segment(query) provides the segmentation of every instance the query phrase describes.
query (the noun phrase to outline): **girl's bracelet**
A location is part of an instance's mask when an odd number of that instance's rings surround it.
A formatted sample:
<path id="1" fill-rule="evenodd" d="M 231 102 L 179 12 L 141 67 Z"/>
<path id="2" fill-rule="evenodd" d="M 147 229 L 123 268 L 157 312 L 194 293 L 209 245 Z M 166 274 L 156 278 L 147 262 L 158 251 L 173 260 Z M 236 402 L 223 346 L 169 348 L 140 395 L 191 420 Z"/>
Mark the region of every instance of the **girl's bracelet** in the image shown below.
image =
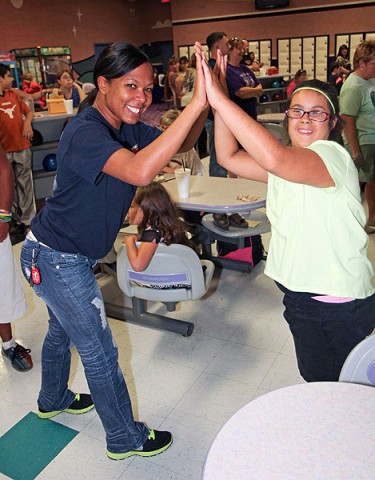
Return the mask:
<path id="1" fill-rule="evenodd" d="M 12 221 L 12 213 L 13 212 L 1 209 L 0 210 L 0 221 L 4 223 L 7 223 Z"/>

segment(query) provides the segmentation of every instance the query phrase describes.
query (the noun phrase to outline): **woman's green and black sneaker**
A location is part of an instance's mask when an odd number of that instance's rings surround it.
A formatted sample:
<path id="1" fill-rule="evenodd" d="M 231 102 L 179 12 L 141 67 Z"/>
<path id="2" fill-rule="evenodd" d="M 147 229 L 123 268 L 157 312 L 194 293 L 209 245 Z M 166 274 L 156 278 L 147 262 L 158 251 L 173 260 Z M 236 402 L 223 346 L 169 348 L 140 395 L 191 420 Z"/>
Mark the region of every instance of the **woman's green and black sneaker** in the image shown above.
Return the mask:
<path id="1" fill-rule="evenodd" d="M 173 437 L 171 433 L 166 431 L 160 431 L 149 429 L 148 438 L 141 448 L 122 453 L 113 453 L 107 450 L 107 456 L 114 460 L 120 460 L 136 455 L 144 457 L 149 457 L 157 455 L 165 451 L 171 445 L 173 441 Z"/>
<path id="2" fill-rule="evenodd" d="M 87 412 L 93 409 L 94 405 L 90 394 L 80 394 L 75 394 L 75 399 L 69 407 L 63 410 L 46 411 L 39 408 L 37 414 L 39 418 L 46 419 L 51 418 L 63 412 L 74 414 L 82 414 Z"/>

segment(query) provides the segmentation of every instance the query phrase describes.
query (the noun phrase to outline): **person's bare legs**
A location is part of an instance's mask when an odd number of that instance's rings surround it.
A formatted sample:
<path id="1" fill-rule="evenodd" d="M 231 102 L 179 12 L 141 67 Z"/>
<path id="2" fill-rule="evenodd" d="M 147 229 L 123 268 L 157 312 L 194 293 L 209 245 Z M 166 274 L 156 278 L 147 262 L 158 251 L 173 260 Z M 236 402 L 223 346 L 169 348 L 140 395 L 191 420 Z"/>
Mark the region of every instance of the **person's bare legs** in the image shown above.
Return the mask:
<path id="1" fill-rule="evenodd" d="M 12 365 L 16 370 L 21 371 L 25 371 L 29 370 L 33 367 L 33 363 L 30 354 L 30 349 L 26 349 L 21 345 L 17 344 L 13 338 L 12 334 L 12 330 L 11 323 L 7 323 L 3 324 L 0 324 L 0 336 L 2 340 L 2 346 L 0 346 L 0 350 L 5 358 L 6 357 L 10 360 Z"/>
<path id="2" fill-rule="evenodd" d="M 4 344 L 5 341 L 6 342 L 10 341 L 12 338 L 12 332 L 11 323 L 7 323 L 3 324 L 0 324 L 0 336 Z"/>

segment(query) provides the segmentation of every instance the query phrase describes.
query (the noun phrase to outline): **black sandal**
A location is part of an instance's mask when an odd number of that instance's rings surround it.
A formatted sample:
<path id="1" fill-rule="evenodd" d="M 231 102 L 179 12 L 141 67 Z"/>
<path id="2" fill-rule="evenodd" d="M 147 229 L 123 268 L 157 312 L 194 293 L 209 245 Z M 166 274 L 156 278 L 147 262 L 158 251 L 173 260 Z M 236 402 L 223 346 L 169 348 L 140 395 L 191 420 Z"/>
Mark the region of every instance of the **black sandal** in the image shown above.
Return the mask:
<path id="1" fill-rule="evenodd" d="M 227 214 L 214 213 L 213 216 L 213 222 L 216 227 L 223 230 L 229 230 L 230 223 L 228 218 Z"/>
<path id="2" fill-rule="evenodd" d="M 238 228 L 248 228 L 248 224 L 247 222 L 240 214 L 236 213 L 229 216 L 229 221 L 230 225 L 234 226 Z"/>

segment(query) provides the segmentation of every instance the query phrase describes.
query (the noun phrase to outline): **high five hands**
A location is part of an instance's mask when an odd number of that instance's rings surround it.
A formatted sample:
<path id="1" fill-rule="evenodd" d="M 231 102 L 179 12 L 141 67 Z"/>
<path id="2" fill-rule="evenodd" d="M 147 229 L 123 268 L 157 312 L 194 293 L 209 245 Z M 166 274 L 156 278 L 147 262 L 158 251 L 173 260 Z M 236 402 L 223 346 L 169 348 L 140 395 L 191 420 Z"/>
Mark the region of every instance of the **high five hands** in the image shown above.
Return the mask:
<path id="1" fill-rule="evenodd" d="M 202 64 L 205 60 L 204 54 L 201 48 L 199 54 L 196 49 L 196 77 L 194 85 L 194 90 L 193 94 L 192 101 L 197 101 L 201 105 L 201 109 L 203 110 L 208 107 L 205 82 Z"/>
<path id="2" fill-rule="evenodd" d="M 223 56 L 220 50 L 217 51 L 217 55 L 216 64 L 214 70 L 212 71 L 208 64 L 207 60 L 203 51 L 200 42 L 195 42 L 195 49 L 197 60 L 197 78 L 200 78 L 203 82 L 206 94 L 209 102 L 212 108 L 216 109 L 219 104 L 224 99 L 228 97 L 226 78 L 227 55 Z M 198 72 L 200 68 L 201 72 Z"/>

